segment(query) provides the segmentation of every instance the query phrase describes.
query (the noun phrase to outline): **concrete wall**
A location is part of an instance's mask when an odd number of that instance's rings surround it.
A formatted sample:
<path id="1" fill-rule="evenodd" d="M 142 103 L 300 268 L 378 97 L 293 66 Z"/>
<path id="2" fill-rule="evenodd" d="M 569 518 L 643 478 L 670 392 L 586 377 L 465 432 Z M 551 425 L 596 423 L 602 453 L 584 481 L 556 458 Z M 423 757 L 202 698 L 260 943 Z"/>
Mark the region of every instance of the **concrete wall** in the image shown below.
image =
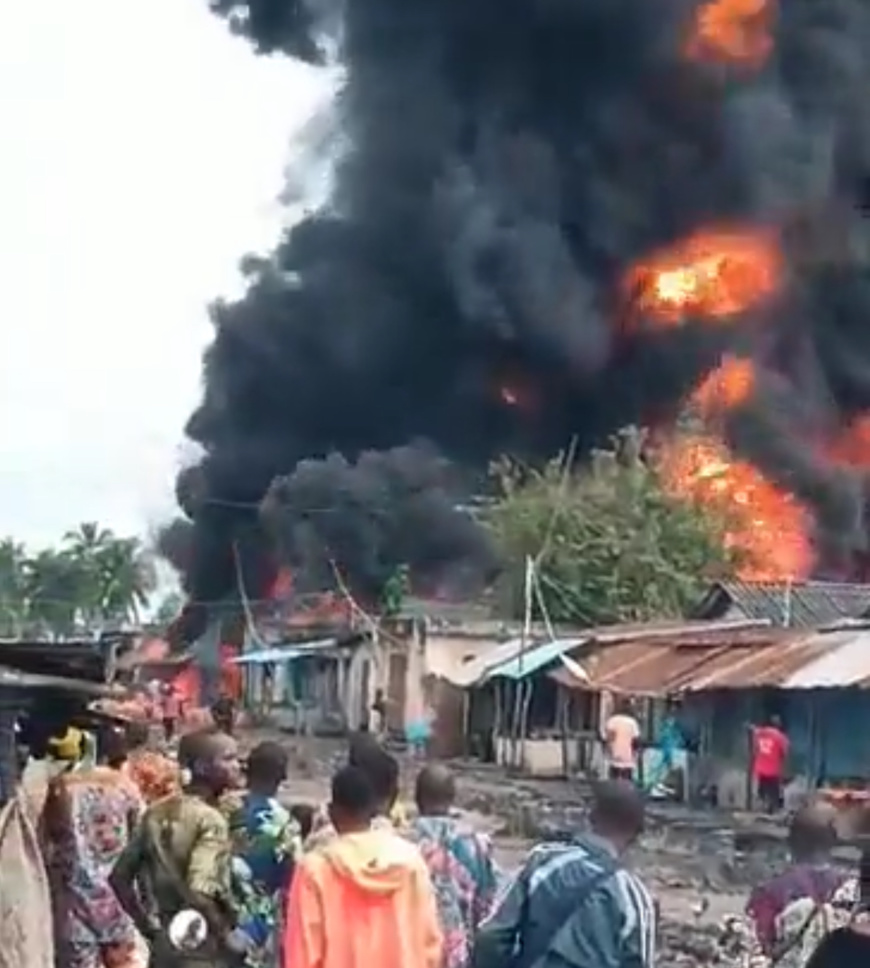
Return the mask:
<path id="1" fill-rule="evenodd" d="M 514 743 L 506 737 L 496 737 L 495 745 L 497 762 L 503 766 L 510 766 L 520 769 L 529 776 L 545 778 L 561 777 L 565 775 L 564 747 L 561 739 L 528 739 L 523 743 L 518 742 Z M 576 771 L 576 745 L 569 742 L 567 750 L 569 759 L 568 768 L 569 773 Z"/>

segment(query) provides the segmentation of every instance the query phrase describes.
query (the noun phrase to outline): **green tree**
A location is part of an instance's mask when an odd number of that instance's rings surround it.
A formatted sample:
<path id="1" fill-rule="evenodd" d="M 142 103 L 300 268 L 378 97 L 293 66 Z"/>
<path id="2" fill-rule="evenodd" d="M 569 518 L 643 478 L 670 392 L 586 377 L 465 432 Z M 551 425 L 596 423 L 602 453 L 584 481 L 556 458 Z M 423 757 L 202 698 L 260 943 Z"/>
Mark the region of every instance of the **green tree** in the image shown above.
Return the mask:
<path id="1" fill-rule="evenodd" d="M 494 469 L 501 487 L 501 496 L 488 511 L 486 520 L 507 563 L 500 599 L 515 618 L 523 615 L 525 563 L 530 556 L 535 563 L 540 595 L 549 618 L 555 622 L 589 625 L 682 616 L 711 579 L 732 576 L 739 562 L 738 553 L 724 541 L 729 521 L 726 509 L 700 505 L 674 497 L 664 488 L 654 456 L 644 453 L 642 434 L 630 429 L 614 439 L 612 449 L 597 452 L 579 469 L 568 467 L 566 461 L 555 461 L 539 471 L 503 462 Z M 535 600 L 535 615 L 543 617 L 539 600 Z"/>
<path id="2" fill-rule="evenodd" d="M 24 546 L 10 538 L 0 540 L 0 635 L 15 636 L 20 634 L 26 617 L 25 584 L 25 576 L 24 567 L 26 559 L 26 552 Z"/>
<path id="3" fill-rule="evenodd" d="M 82 620 L 82 613 L 89 607 L 92 591 L 91 576 L 82 569 L 80 562 L 72 553 L 49 548 L 41 550 L 26 560 L 23 567 L 25 588 L 26 618 L 28 629 L 46 634 L 65 635 L 72 633 Z"/>
<path id="4" fill-rule="evenodd" d="M 45 548 L 29 555 L 21 544 L 9 538 L 0 541 L 0 635 L 17 635 L 29 633 L 68 635 L 80 628 L 127 621 L 138 622 L 140 614 L 157 582 L 152 557 L 136 537 L 120 537 L 95 523 L 86 523 L 64 536 L 61 546 Z"/>
<path id="5" fill-rule="evenodd" d="M 110 621 L 139 621 L 141 610 L 147 604 L 149 594 L 156 584 L 153 561 L 137 538 L 118 537 L 112 530 L 101 527 L 97 522 L 85 522 L 64 536 L 64 551 L 74 559 L 81 573 L 81 600 L 78 607 L 85 622 Z"/>

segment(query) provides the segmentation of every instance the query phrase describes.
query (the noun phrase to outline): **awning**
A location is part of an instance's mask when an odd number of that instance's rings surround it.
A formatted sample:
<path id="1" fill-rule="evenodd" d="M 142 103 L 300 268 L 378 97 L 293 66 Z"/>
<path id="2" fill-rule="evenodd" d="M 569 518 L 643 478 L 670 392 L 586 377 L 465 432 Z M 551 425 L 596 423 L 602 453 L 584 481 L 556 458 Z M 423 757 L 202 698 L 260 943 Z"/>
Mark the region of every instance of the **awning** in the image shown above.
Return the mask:
<path id="1" fill-rule="evenodd" d="M 336 643 L 335 638 L 317 641 L 301 643 L 291 646 L 280 646 L 244 653 L 233 659 L 234 664 L 249 665 L 258 665 L 290 662 L 297 659 L 317 654 L 327 648 L 334 647 Z"/>

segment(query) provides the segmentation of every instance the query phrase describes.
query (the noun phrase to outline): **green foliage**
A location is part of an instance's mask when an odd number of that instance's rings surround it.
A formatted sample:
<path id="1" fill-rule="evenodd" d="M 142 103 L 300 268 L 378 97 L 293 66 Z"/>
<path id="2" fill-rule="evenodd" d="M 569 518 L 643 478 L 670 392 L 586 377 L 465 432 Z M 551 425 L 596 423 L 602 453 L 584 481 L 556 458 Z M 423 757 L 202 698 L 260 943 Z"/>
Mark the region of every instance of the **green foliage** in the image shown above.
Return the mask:
<path id="1" fill-rule="evenodd" d="M 540 472 L 503 461 L 493 469 L 501 485 L 501 496 L 488 513 L 487 522 L 509 567 L 504 577 L 501 602 L 514 617 L 521 617 L 524 607 L 524 573 L 527 556 L 535 560 L 541 595 L 551 621 L 585 626 L 681 616 L 696 601 L 711 580 L 732 576 L 739 562 L 736 551 L 727 548 L 724 538 L 729 518 L 723 510 L 677 499 L 664 490 L 656 464 L 643 453 L 643 435 L 630 429 L 614 439 L 612 449 L 598 452 L 580 469 L 567 469 L 565 461 L 553 461 Z M 536 617 L 543 617 L 536 602 Z"/>
<path id="2" fill-rule="evenodd" d="M 66 535 L 59 547 L 41 549 L 29 555 L 23 546 L 9 538 L 0 541 L 0 634 L 10 636 L 29 634 L 68 635 L 79 628 L 138 620 L 140 608 L 147 604 L 149 592 L 155 587 L 155 576 L 150 558 L 137 538 L 120 537 L 90 521 Z"/>

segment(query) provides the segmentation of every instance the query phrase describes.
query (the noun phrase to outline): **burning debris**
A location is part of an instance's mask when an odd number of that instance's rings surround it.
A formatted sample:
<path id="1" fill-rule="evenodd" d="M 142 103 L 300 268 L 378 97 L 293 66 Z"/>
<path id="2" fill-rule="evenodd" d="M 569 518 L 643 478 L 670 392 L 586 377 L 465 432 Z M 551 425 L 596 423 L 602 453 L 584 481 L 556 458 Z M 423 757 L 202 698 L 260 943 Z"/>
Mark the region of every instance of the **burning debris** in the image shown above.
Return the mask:
<path id="1" fill-rule="evenodd" d="M 245 298 L 213 307 L 216 334 L 205 363 L 205 395 L 187 430 L 203 448 L 188 583 L 197 598 L 216 598 L 233 580 L 228 546 L 246 532 L 251 555 L 264 546 L 257 507 L 275 479 L 268 504 L 290 558 L 303 558 L 325 538 L 312 523 L 314 504 L 331 510 L 326 547 L 350 547 L 364 582 L 396 553 L 434 580 L 452 560 L 483 568 L 489 558 L 450 517 L 450 502 L 425 495 L 431 476 L 411 471 L 417 451 L 407 443 L 424 438 L 466 472 L 469 483 L 499 453 L 546 458 L 576 438 L 579 453 L 626 423 L 657 423 L 659 434 L 689 405 L 707 422 L 699 434 L 664 444 L 673 491 L 729 500 L 735 507 L 734 542 L 752 552 L 757 577 L 847 576 L 867 538 L 863 517 L 870 402 L 870 293 L 864 275 L 870 235 L 863 211 L 870 182 L 870 115 L 864 94 L 870 78 L 870 12 L 861 0 L 707 0 L 474 0 L 213 0 L 212 5 L 262 52 L 282 51 L 314 62 L 336 49 L 347 77 L 335 111 L 348 147 L 337 164 L 334 198 L 287 234 L 270 259 L 255 261 Z M 377 569 L 362 559 L 372 529 L 402 538 L 374 541 Z M 399 484 L 389 463 L 364 454 L 401 448 Z M 400 506 L 415 508 L 401 528 L 384 522 Z"/>

